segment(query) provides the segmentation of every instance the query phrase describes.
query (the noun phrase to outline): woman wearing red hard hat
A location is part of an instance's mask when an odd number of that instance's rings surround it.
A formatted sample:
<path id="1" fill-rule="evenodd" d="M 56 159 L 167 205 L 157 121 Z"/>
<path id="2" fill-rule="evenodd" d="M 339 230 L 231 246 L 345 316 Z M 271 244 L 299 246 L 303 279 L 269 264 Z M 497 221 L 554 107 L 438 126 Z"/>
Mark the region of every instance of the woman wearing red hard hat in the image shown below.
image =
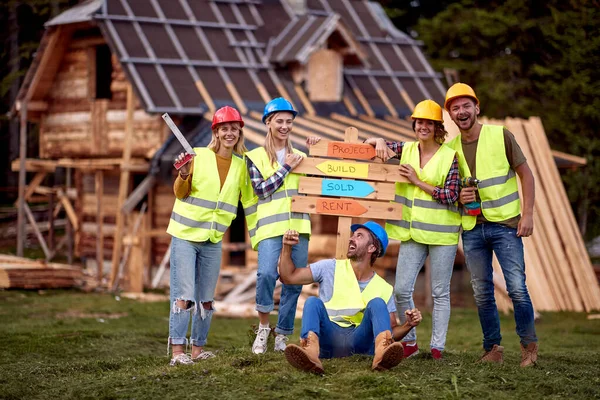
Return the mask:
<path id="1" fill-rule="evenodd" d="M 447 133 L 444 128 L 441 107 L 433 100 L 425 100 L 416 105 L 412 115 L 413 127 L 417 142 L 387 142 L 382 139 L 369 139 L 365 142 L 376 146 L 377 155 L 386 160 L 392 154 L 400 159 L 400 174 L 408 179 L 409 183 L 396 183 L 396 192 L 395 201 L 402 204 L 402 220 L 387 220 L 386 227 L 389 237 L 401 241 L 396 272 L 395 294 L 398 315 L 403 323 L 405 310 L 414 308 L 412 295 L 417 276 L 429 254 L 431 261 L 431 282 L 433 302 L 432 331 L 430 345 L 432 358 L 441 359 L 445 344 L 450 314 L 450 283 L 458 241 L 461 222 L 461 216 L 458 209 L 454 204 L 459 197 L 459 173 L 456 152 L 443 143 Z M 415 328 L 403 340 L 405 358 L 418 354 Z"/>
<path id="2" fill-rule="evenodd" d="M 258 261 L 256 295 L 256 309 L 259 315 L 259 326 L 252 350 L 256 355 L 267 352 L 267 340 L 270 333 L 269 314 L 274 308 L 273 294 L 278 277 L 277 268 L 284 233 L 291 229 L 299 232 L 300 239 L 292 254 L 292 258 L 295 264 L 303 267 L 307 265 L 308 251 L 308 242 L 311 231 L 309 214 L 291 212 L 291 197 L 298 194 L 299 174 L 293 172 L 307 154 L 293 148 L 290 137 L 297 112 L 289 101 L 280 97 L 272 100 L 265 105 L 262 121 L 268 127 L 264 146 L 245 153 L 250 183 L 248 187 L 254 196 L 242 196 L 242 201 L 253 249 L 258 250 Z M 289 335 L 293 333 L 297 301 L 302 287 L 298 285 L 284 285 L 281 292 L 274 350 L 284 352 Z M 321 139 L 317 137 L 309 137 L 306 141 L 307 147 L 316 143 Z"/>
<path id="3" fill-rule="evenodd" d="M 174 184 L 175 202 L 167 231 L 172 236 L 170 266 L 170 311 L 168 344 L 172 346 L 172 358 L 170 364 L 191 364 L 195 361 L 213 357 L 214 353 L 204 350 L 214 310 L 213 303 L 215 290 L 220 270 L 222 237 L 237 214 L 237 207 L 246 172 L 242 156 L 246 151 L 242 129 L 244 125 L 241 115 L 235 108 L 225 106 L 215 112 L 212 122 L 212 139 L 207 147 L 194 148 L 196 155 L 192 161 L 182 166 Z M 185 353 L 185 345 L 189 344 L 186 337 L 191 313 L 192 321 L 190 341 L 192 345 L 191 357 Z M 180 162 L 187 154 L 181 153 L 175 161 Z"/>

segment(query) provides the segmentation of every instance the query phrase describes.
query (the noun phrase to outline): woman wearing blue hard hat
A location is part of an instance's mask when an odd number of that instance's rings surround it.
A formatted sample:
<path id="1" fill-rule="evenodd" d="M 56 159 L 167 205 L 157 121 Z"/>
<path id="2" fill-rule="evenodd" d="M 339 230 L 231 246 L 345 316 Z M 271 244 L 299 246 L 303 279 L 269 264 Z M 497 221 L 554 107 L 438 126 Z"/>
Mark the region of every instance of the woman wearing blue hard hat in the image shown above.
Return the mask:
<path id="1" fill-rule="evenodd" d="M 458 200 L 459 190 L 458 160 L 455 151 L 444 144 L 446 133 L 443 125 L 442 108 L 433 100 L 425 100 L 416 105 L 412 116 L 417 142 L 387 142 L 383 139 L 369 138 L 365 142 L 375 146 L 377 155 L 385 160 L 392 154 L 400 159 L 399 172 L 410 181 L 406 183 L 396 183 L 396 192 L 395 201 L 402 204 L 402 220 L 387 220 L 386 227 L 389 237 L 401 241 L 396 273 L 395 293 L 399 318 L 403 320 L 404 310 L 414 308 L 412 295 L 417 276 L 429 254 L 431 261 L 431 282 L 433 302 L 432 333 L 430 344 L 431 352 L 434 359 L 441 359 L 445 344 L 450 314 L 450 283 L 458 241 L 462 217 L 454 203 Z M 414 328 L 403 340 L 405 358 L 419 353 Z"/>
<path id="2" fill-rule="evenodd" d="M 291 197 L 297 195 L 300 175 L 292 172 L 307 154 L 293 148 L 290 137 L 297 112 L 289 101 L 283 98 L 275 98 L 265 105 L 262 121 L 268 127 L 264 146 L 246 153 L 246 160 L 252 191 L 251 196 L 243 196 L 242 202 L 246 216 L 246 220 L 253 249 L 258 250 L 258 263 L 256 293 L 256 307 L 260 322 L 252 349 L 255 354 L 265 353 L 267 349 L 267 340 L 270 332 L 269 315 L 274 308 L 273 294 L 278 276 L 277 267 L 282 245 L 282 237 L 287 230 L 292 229 L 300 232 L 300 244 L 293 250 L 292 257 L 295 264 L 303 267 L 307 265 L 309 237 L 311 230 L 309 214 L 291 212 Z M 297 285 L 283 285 L 280 298 L 278 322 L 276 328 L 275 351 L 285 350 L 288 335 L 293 333 L 297 301 L 302 287 Z M 306 142 L 307 146 L 317 143 L 321 139 L 317 137 L 309 137 Z"/>

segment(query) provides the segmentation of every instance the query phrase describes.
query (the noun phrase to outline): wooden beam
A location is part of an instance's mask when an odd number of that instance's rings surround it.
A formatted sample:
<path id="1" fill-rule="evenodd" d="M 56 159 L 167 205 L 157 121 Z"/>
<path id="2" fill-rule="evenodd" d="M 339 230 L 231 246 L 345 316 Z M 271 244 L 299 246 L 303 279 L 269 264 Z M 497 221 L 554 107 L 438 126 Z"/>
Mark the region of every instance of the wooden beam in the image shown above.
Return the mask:
<path id="1" fill-rule="evenodd" d="M 34 217 L 27 203 L 23 204 L 24 211 L 31 226 L 45 255 L 47 260 L 49 260 L 51 255 L 50 251 L 48 248 L 43 236 L 40 231 L 37 225 L 37 222 Z"/>
<path id="2" fill-rule="evenodd" d="M 351 230 L 352 218 L 344 217 L 339 217 L 338 220 L 337 234 L 335 258 L 341 260 L 347 258 L 347 253 L 349 240 L 351 236 Z M 350 127 L 345 130 L 345 137 L 344 141 L 348 143 L 354 143 L 358 141 L 358 131 L 355 127 Z"/>
<path id="3" fill-rule="evenodd" d="M 210 112 L 214 113 L 216 111 L 216 107 L 211 97 L 206 89 L 206 88 L 201 80 L 199 80 L 195 82 L 196 87 L 200 93 L 201 96 L 208 107 Z"/>
<path id="4" fill-rule="evenodd" d="M 104 215 L 103 208 L 104 186 L 104 175 L 102 169 L 95 172 L 95 184 L 96 208 L 96 252 L 97 274 L 98 283 L 102 282 L 104 259 L 104 242 L 103 227 Z"/>
<path id="5" fill-rule="evenodd" d="M 37 172 L 36 174 L 27 187 L 27 189 L 25 193 L 25 201 L 29 201 L 29 200 L 31 196 L 42 182 L 46 176 L 48 172 Z"/>
<path id="6" fill-rule="evenodd" d="M 26 164 L 27 136 L 27 103 L 25 103 L 20 114 L 20 133 L 19 156 L 18 196 L 18 206 L 17 229 L 17 256 L 23 257 L 23 255 L 25 236 L 25 208 L 26 204 L 25 199 Z"/>
<path id="7" fill-rule="evenodd" d="M 57 193 L 60 201 L 64 208 L 68 217 L 70 223 L 73 227 L 75 231 L 79 231 L 79 222 L 75 211 L 69 200 L 64 192 L 60 189 L 58 189 Z"/>
<path id="8" fill-rule="evenodd" d="M 122 165 L 126 167 L 121 169 L 120 182 L 117 203 L 116 230 L 113 245 L 112 266 L 109 287 L 115 287 L 119 266 L 119 261 L 121 257 L 122 242 L 124 221 L 124 216 L 121 211 L 129 186 L 130 174 L 128 166 L 131 159 L 131 150 L 133 139 L 133 119 L 134 107 L 133 90 L 130 82 L 127 87 L 127 114 Z"/>
<path id="9" fill-rule="evenodd" d="M 311 102 L 300 85 L 296 84 L 294 87 L 295 90 L 302 103 L 308 114 L 312 115 L 316 114 L 315 110 Z"/>
<path id="10" fill-rule="evenodd" d="M 241 114 L 245 114 L 249 111 L 248 110 L 245 104 L 236 88 L 233 84 L 234 83 L 228 82 L 230 83 L 226 83 L 226 87 L 231 96 L 232 96 L 233 100 Z"/>

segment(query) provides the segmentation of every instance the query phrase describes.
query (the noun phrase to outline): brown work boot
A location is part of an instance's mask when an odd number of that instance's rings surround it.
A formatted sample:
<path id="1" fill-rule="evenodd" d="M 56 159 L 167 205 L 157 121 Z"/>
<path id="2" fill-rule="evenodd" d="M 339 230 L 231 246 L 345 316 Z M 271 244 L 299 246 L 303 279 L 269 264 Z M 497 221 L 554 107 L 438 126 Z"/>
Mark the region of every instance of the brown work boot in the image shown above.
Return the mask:
<path id="1" fill-rule="evenodd" d="M 390 330 L 379 333 L 375 339 L 375 347 L 372 370 L 382 371 L 392 368 L 400 363 L 403 357 L 403 345 L 399 342 L 394 342 Z"/>
<path id="2" fill-rule="evenodd" d="M 488 351 L 486 351 L 482 357 L 477 361 L 480 362 L 487 362 L 503 364 L 503 353 L 504 347 L 499 345 L 493 345 L 492 349 Z"/>
<path id="3" fill-rule="evenodd" d="M 521 348 L 522 356 L 520 366 L 523 367 L 528 367 L 533 366 L 537 363 L 538 343 L 533 342 L 527 345 L 526 347 L 521 344 Z"/>
<path id="4" fill-rule="evenodd" d="M 291 365 L 301 370 L 318 374 L 323 374 L 324 372 L 322 364 L 319 359 L 320 346 L 319 345 L 319 338 L 314 332 L 310 331 L 306 339 L 301 339 L 301 343 L 300 346 L 293 344 L 288 345 L 285 349 L 284 353 L 287 360 Z"/>

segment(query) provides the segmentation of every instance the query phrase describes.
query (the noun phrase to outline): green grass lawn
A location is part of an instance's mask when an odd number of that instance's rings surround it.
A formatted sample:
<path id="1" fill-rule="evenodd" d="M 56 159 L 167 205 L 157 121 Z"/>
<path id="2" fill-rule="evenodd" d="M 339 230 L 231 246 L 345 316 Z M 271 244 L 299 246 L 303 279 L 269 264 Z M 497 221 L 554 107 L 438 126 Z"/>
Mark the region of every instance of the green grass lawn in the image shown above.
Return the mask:
<path id="1" fill-rule="evenodd" d="M 251 354 L 251 327 L 255 320 L 214 318 L 207 348 L 218 352 L 216 358 L 188 366 L 169 367 L 167 353 L 168 319 L 169 303 L 143 303 L 102 294 L 87 294 L 71 291 L 24 292 L 0 290 L 0 399 L 124 398 L 131 399 L 247 399 L 304 398 L 361 399 L 424 398 L 600 398 L 600 320 L 587 320 L 584 313 L 544 313 L 537 326 L 541 347 L 538 367 L 519 369 L 520 353 L 512 316 L 502 317 L 505 357 L 504 365 L 474 364 L 481 353 L 481 333 L 475 309 L 453 309 L 444 360 L 438 363 L 429 357 L 428 346 L 431 316 L 427 313 L 419 330 L 421 354 L 403 362 L 392 371 L 377 373 L 370 371 L 371 358 L 363 356 L 324 361 L 325 376 L 315 376 L 298 371 L 289 366 L 282 355 L 270 352 L 261 357 Z M 298 332 L 291 340 L 298 341 Z"/>

